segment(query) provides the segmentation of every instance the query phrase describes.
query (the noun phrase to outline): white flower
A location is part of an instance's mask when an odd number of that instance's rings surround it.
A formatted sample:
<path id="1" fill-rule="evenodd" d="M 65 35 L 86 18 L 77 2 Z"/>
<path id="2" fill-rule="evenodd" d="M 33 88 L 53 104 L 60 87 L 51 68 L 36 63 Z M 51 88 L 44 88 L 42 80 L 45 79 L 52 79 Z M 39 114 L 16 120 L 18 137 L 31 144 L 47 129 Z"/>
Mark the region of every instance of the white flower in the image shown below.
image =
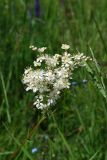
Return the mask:
<path id="1" fill-rule="evenodd" d="M 72 61 L 71 56 L 69 53 L 65 52 L 64 53 L 62 57 L 62 63 L 66 63 L 64 64 L 69 63 Z"/>
<path id="2" fill-rule="evenodd" d="M 61 48 L 65 50 L 67 50 L 71 47 L 70 46 L 66 44 L 62 44 Z"/>
<path id="3" fill-rule="evenodd" d="M 60 97 L 60 93 L 65 89 L 69 89 L 70 87 L 70 79 L 72 79 L 74 69 L 80 66 L 84 66 L 86 61 L 90 58 L 88 57 L 86 57 L 83 53 L 79 53 L 73 56 L 71 56 L 71 54 L 67 52 L 64 52 L 63 55 L 57 54 L 56 54 L 53 56 L 51 56 L 47 54 L 42 54 L 33 62 L 34 64 L 34 69 L 30 67 L 26 69 L 25 70 L 23 76 L 23 84 L 27 85 L 26 86 L 26 91 L 32 90 L 32 92 L 36 95 L 34 105 L 35 105 L 37 109 L 41 109 L 42 110 L 48 108 L 53 105 L 55 105 L 57 101 Z M 63 43 L 61 48 L 66 50 L 70 48 L 70 46 Z M 37 50 L 42 53 L 47 48 L 45 47 L 42 47 Z M 33 46 L 29 47 L 32 48 L 36 50 L 37 48 Z"/>
<path id="4" fill-rule="evenodd" d="M 42 53 L 43 52 L 48 48 L 46 47 L 41 47 L 43 48 L 38 48 L 38 52 Z"/>
<path id="5" fill-rule="evenodd" d="M 48 99 L 47 107 L 48 106 L 53 105 L 54 102 L 53 99 Z"/>
<path id="6" fill-rule="evenodd" d="M 65 88 L 69 88 L 70 84 L 68 80 L 69 79 L 64 79 L 60 78 L 55 84 L 54 82 L 54 88 L 57 90 L 63 90 Z"/>
<path id="7" fill-rule="evenodd" d="M 47 57 L 46 59 L 46 63 L 48 67 L 52 67 L 52 68 L 56 66 L 58 63 L 57 59 L 56 59 L 53 57 Z"/>
<path id="8" fill-rule="evenodd" d="M 38 90 L 37 88 L 33 86 L 34 87 L 30 89 L 32 89 L 35 94 Z"/>
<path id="9" fill-rule="evenodd" d="M 48 70 L 50 71 L 46 72 L 45 77 L 46 75 L 46 81 L 51 82 L 49 83 L 53 83 L 55 79 L 55 75 L 53 74 L 52 70 Z"/>
<path id="10" fill-rule="evenodd" d="M 26 91 L 28 91 L 32 89 L 32 87 L 28 86 L 30 87 L 26 87 Z"/>
<path id="11" fill-rule="evenodd" d="M 37 47 L 33 47 L 32 49 L 33 51 L 37 50 Z"/>
<path id="12" fill-rule="evenodd" d="M 32 68 L 30 67 L 26 69 L 25 70 L 25 74 L 28 74 L 31 70 L 32 72 Z"/>
<path id="13" fill-rule="evenodd" d="M 41 63 L 39 62 L 33 61 L 35 62 L 33 62 L 35 67 L 40 66 L 41 66 Z"/>
<path id="14" fill-rule="evenodd" d="M 29 46 L 30 50 L 31 49 L 35 47 L 32 45 Z"/>

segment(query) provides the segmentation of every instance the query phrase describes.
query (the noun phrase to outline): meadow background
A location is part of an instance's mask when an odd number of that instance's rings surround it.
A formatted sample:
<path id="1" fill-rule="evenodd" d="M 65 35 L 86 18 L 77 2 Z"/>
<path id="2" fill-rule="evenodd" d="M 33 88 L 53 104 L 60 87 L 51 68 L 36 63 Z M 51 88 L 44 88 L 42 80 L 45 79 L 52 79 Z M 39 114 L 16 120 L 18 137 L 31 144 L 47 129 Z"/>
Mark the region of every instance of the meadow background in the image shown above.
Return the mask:
<path id="1" fill-rule="evenodd" d="M 105 0 L 46 0 L 40 0 L 40 4 L 33 0 L 28 1 L 26 0 L 0 0 L 0 160 L 107 160 L 107 96 L 106 92 L 107 80 L 107 1 Z M 54 115 L 43 116 L 39 110 L 33 108 L 33 96 L 31 92 L 26 92 L 22 83 L 22 75 L 26 66 L 30 66 L 35 58 L 35 53 L 29 49 L 29 45 L 32 44 L 38 47 L 47 46 L 49 49 L 49 54 L 59 53 L 62 42 L 71 45 L 71 51 L 76 52 L 78 50 L 86 55 L 93 57 L 93 62 L 89 63 L 86 69 L 81 69 L 75 72 L 73 81 L 79 84 L 71 83 L 71 92 L 68 97 L 64 95 L 65 98 L 58 102 L 58 105 L 52 109 Z M 87 83 L 84 83 L 83 79 L 87 80 Z"/>

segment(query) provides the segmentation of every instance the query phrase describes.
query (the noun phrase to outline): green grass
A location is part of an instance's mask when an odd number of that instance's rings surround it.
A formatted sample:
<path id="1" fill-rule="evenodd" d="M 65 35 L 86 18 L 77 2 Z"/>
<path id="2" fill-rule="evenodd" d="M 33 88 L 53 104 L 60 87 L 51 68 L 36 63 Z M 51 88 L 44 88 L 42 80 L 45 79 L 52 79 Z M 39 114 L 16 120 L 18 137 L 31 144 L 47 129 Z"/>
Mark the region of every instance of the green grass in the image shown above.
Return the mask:
<path id="1" fill-rule="evenodd" d="M 18 0 L 10 1 L 12 0 L 0 0 L 0 39 L 1 37 L 0 46 L 0 160 L 107 160 L 107 71 L 107 35 L 106 37 L 107 29 L 107 0 L 94 0 L 96 1 L 88 0 L 65 0 L 65 5 L 61 4 L 60 0 L 41 0 L 41 17 L 39 18 L 35 17 L 34 10 L 34 1 Z M 74 81 L 80 82 L 84 79 L 88 79 L 88 85 L 81 85 L 71 88 L 71 92 L 68 97 L 65 95 L 64 99 L 59 102 L 55 109 L 53 107 L 53 112 L 45 117 L 37 110 L 33 108 L 33 97 L 32 93 L 26 93 L 23 85 L 21 81 L 24 68 L 31 65 L 36 55 L 29 49 L 29 45 L 33 44 L 39 47 L 47 46 L 51 55 L 59 52 L 59 49 L 62 43 L 67 43 L 71 45 L 71 51 L 73 52 L 77 50 L 84 53 L 89 56 L 93 57 L 94 61 L 89 63 L 86 70 L 82 69 L 74 73 Z M 35 147 L 39 148 L 37 153 L 32 154 L 31 150 Z M 31 10 L 31 18 L 29 15 L 29 10 Z"/>

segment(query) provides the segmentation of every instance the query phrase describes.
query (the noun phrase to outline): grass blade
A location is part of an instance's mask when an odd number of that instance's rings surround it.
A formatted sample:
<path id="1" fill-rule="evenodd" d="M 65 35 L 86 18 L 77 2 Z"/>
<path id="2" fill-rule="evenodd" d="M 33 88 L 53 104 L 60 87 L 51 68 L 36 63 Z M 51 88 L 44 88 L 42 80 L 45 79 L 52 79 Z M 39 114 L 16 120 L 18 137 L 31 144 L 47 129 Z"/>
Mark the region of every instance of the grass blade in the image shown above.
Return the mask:
<path id="1" fill-rule="evenodd" d="M 11 117 L 9 111 L 10 106 L 9 108 L 9 102 L 8 101 L 6 89 L 3 76 L 1 72 L 0 71 L 0 75 L 3 89 L 5 102 L 7 107 L 6 108 L 7 118 L 9 123 L 11 123 Z"/>

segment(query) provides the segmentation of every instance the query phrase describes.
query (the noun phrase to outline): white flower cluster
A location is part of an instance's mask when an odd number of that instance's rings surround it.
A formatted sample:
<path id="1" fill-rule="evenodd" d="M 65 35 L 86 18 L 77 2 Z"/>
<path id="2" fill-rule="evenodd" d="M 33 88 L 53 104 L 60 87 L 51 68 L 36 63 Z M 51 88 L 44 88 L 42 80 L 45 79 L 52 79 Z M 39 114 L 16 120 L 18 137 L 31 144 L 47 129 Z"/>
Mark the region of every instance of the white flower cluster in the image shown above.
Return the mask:
<path id="1" fill-rule="evenodd" d="M 41 55 L 37 57 L 36 61 L 34 61 L 34 66 L 33 68 L 29 67 L 30 68 L 25 69 L 23 76 L 23 82 L 26 86 L 26 91 L 32 90 L 35 94 L 35 100 L 34 104 L 36 107 L 37 108 L 42 110 L 47 108 L 55 104 L 57 100 L 60 96 L 61 91 L 65 89 L 69 89 L 70 87 L 70 79 L 72 79 L 73 70 L 79 66 L 84 66 L 86 60 L 88 59 L 90 59 L 83 54 L 84 53 L 79 53 L 75 55 L 70 54 L 67 50 L 71 47 L 70 46 L 66 44 L 62 44 L 63 54 L 56 54 L 53 56 L 51 56 L 43 52 L 46 50 L 46 47 L 39 48 L 32 46 L 29 47 L 33 50 L 38 50 L 38 52 L 41 52 Z"/>

